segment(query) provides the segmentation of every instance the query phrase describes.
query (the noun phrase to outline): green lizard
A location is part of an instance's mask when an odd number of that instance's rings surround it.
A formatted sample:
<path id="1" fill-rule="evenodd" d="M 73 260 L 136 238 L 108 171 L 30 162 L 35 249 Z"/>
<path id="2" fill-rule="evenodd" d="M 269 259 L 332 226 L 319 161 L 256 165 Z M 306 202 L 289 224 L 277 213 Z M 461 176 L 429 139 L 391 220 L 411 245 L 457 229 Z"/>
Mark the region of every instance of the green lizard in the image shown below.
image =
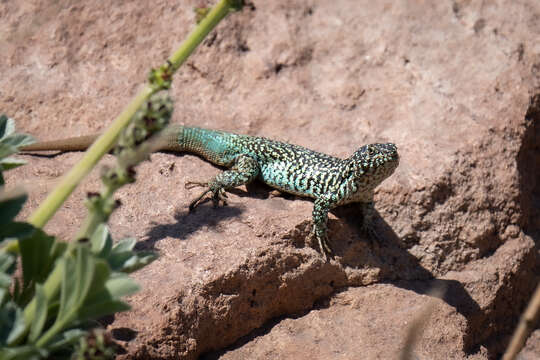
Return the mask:
<path id="1" fill-rule="evenodd" d="M 332 251 L 328 242 L 327 231 L 328 212 L 334 207 L 358 201 L 363 206 L 364 226 L 369 226 L 373 209 L 372 201 L 375 187 L 392 174 L 398 165 L 399 159 L 396 147 L 393 143 L 364 145 L 345 160 L 310 150 L 300 146 L 272 140 L 265 138 L 192 127 L 174 125 L 168 127 L 161 136 L 162 142 L 157 150 L 194 153 L 214 164 L 229 168 L 206 182 L 188 182 L 185 187 L 201 186 L 206 189 L 190 203 L 189 208 L 191 212 L 209 192 L 215 205 L 221 201 L 225 204 L 226 190 L 248 183 L 258 178 L 268 185 L 281 191 L 314 199 L 312 235 L 317 239 L 321 252 L 325 259 Z M 23 151 L 81 151 L 89 147 L 98 135 L 92 135 L 67 139 L 37 143 L 22 148 Z"/>

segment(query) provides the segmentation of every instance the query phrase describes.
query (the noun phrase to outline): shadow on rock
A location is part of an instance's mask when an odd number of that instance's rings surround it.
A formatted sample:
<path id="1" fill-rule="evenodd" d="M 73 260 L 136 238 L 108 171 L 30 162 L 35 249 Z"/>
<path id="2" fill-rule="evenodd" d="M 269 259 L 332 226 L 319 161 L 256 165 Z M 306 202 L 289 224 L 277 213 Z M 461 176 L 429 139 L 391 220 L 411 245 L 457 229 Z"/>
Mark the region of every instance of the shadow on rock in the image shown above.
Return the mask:
<path id="1" fill-rule="evenodd" d="M 427 269 L 420 265 L 418 259 L 409 253 L 393 230 L 375 210 L 373 216 L 373 234 L 368 234 L 362 227 L 363 216 L 361 207 L 357 204 L 343 206 L 332 211 L 341 221 L 330 221 L 330 232 L 334 237 L 333 245 L 336 255 L 341 257 L 340 261 L 343 266 L 353 268 L 363 268 L 370 267 L 379 269 L 378 281 L 401 280 L 417 280 L 433 278 L 433 274 Z M 340 227 L 339 223 L 346 225 Z"/>
<path id="2" fill-rule="evenodd" d="M 176 223 L 168 224 L 157 224 L 149 230 L 145 240 L 138 242 L 136 246 L 136 250 L 151 250 L 155 249 L 155 243 L 160 240 L 169 237 L 180 240 L 185 240 L 191 234 L 204 227 L 209 228 L 214 228 L 225 219 L 238 217 L 244 211 L 242 208 L 226 206 L 222 206 L 215 208 L 211 205 L 207 203 L 201 205 L 193 212 L 186 211 L 176 212 L 175 217 Z"/>

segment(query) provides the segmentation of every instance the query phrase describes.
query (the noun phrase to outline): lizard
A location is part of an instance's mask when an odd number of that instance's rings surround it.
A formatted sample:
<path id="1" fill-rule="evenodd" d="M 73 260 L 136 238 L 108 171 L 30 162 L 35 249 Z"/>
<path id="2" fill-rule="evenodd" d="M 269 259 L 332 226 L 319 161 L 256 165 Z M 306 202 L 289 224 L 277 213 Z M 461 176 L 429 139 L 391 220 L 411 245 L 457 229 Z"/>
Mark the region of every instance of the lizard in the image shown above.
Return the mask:
<path id="1" fill-rule="evenodd" d="M 351 203 L 361 203 L 363 212 L 363 226 L 369 229 L 373 211 L 373 201 L 374 189 L 394 172 L 400 162 L 396 145 L 392 143 L 377 143 L 365 145 L 356 150 L 350 157 L 343 159 L 317 152 L 301 146 L 255 136 L 235 134 L 223 131 L 177 125 L 171 125 L 162 132 L 156 151 L 183 152 L 195 154 L 216 165 L 229 168 L 207 181 L 189 181 L 185 185 L 188 190 L 199 185 L 205 189 L 189 204 L 189 210 L 193 212 L 209 192 L 214 205 L 226 204 L 226 191 L 233 188 L 249 183 L 257 178 L 266 184 L 280 191 L 304 197 L 312 198 L 314 202 L 312 217 L 313 226 L 310 236 L 314 236 L 325 260 L 333 253 L 328 240 L 327 229 L 328 212 L 335 207 Z M 99 135 L 88 135 L 79 137 L 37 143 L 23 147 L 21 151 L 83 151 L 89 147 Z"/>

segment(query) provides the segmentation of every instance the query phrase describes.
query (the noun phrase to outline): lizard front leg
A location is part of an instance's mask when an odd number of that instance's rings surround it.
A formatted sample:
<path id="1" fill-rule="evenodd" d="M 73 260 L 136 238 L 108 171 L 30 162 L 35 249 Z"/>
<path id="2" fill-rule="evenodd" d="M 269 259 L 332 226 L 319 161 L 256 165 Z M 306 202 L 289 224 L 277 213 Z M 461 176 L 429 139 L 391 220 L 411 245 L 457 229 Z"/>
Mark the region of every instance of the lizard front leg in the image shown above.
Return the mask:
<path id="1" fill-rule="evenodd" d="M 320 250 L 326 262 L 328 259 L 327 255 L 332 255 L 332 250 L 328 242 L 327 228 L 328 214 L 331 207 L 331 202 L 328 198 L 324 197 L 320 197 L 315 200 L 314 205 L 312 216 L 313 218 L 313 227 L 312 234 L 317 239 Z"/>
<path id="2" fill-rule="evenodd" d="M 361 202 L 363 220 L 362 223 L 362 229 L 366 234 L 370 235 L 377 240 L 379 240 L 379 237 L 376 232 L 374 228 L 373 222 L 373 218 L 375 213 L 374 203 L 371 201 L 367 202 Z"/>
<path id="3" fill-rule="evenodd" d="M 234 159 L 234 164 L 230 169 L 223 172 L 206 182 L 187 182 L 185 187 L 189 189 L 195 186 L 200 186 L 208 188 L 204 191 L 191 202 L 189 206 L 189 210 L 192 211 L 199 205 L 202 198 L 207 194 L 211 192 L 214 206 L 218 206 L 220 199 L 225 206 L 226 204 L 226 190 L 232 188 L 251 182 L 259 173 L 260 171 L 259 165 L 255 159 L 247 155 L 239 155 Z"/>

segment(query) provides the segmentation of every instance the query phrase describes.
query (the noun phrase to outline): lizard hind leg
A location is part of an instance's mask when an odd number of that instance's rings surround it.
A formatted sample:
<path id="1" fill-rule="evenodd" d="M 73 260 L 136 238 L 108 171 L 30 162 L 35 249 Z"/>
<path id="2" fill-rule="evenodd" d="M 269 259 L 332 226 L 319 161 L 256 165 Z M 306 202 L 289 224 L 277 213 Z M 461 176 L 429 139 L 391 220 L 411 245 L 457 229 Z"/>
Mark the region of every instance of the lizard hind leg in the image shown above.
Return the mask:
<path id="1" fill-rule="evenodd" d="M 260 171 L 259 165 L 255 159 L 247 155 L 240 155 L 235 158 L 233 166 L 228 170 L 222 172 L 210 180 L 206 182 L 190 181 L 186 183 L 185 188 L 190 189 L 196 187 L 205 187 L 206 189 L 191 202 L 189 206 L 190 212 L 194 210 L 202 201 L 206 194 L 212 193 L 212 200 L 215 207 L 218 207 L 220 201 L 227 206 L 226 197 L 227 199 L 226 190 L 251 182 L 259 173 Z"/>

